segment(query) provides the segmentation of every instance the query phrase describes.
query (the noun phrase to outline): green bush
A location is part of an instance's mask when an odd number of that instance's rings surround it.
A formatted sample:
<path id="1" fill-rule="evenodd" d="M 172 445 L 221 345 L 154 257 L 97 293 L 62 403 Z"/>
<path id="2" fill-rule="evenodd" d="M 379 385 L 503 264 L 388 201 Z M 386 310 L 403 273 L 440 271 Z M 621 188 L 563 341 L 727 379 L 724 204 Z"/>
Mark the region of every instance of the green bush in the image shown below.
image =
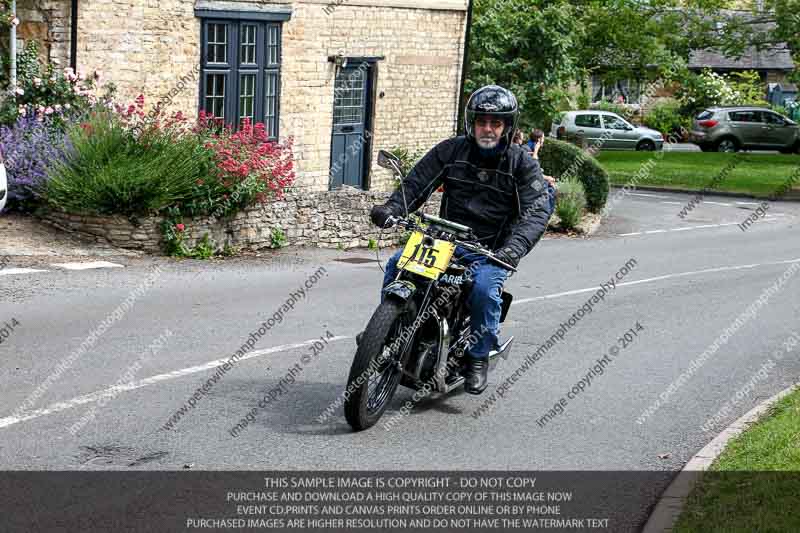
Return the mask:
<path id="1" fill-rule="evenodd" d="M 665 137 L 671 134 L 679 134 L 683 129 L 690 130 L 692 125 L 692 118 L 681 114 L 681 104 L 673 100 L 669 100 L 655 105 L 646 113 L 643 119 L 643 124 L 647 127 L 653 129 L 662 133 Z"/>
<path id="2" fill-rule="evenodd" d="M 577 179 L 569 179 L 559 184 L 559 190 L 555 213 L 560 218 L 560 224 L 563 229 L 573 229 L 577 227 L 581 220 L 585 208 L 587 204 L 586 194 L 583 185 Z"/>
<path id="3" fill-rule="evenodd" d="M 190 199 L 195 193 L 196 182 L 209 173 L 210 157 L 197 139 L 192 137 L 174 138 L 168 135 L 150 137 L 147 143 L 138 143 L 111 113 L 101 111 L 93 114 L 88 122 L 72 126 L 67 130 L 72 147 L 65 160 L 52 166 L 47 174 L 49 178 L 43 196 L 50 205 L 67 212 L 91 214 L 121 214 L 129 216 L 153 214 L 165 208 Z"/>
<path id="4" fill-rule="evenodd" d="M 597 160 L 588 153 L 569 143 L 546 137 L 545 142 L 539 153 L 542 168 L 544 173 L 553 176 L 557 179 L 567 180 L 571 177 L 577 178 L 584 187 L 586 202 L 589 210 L 593 212 L 599 212 L 605 205 L 609 189 L 609 176 Z"/>
<path id="5" fill-rule="evenodd" d="M 399 147 L 395 147 L 388 150 L 391 153 L 400 159 L 400 166 L 404 175 L 406 175 L 411 171 L 418 161 L 422 158 L 425 153 L 423 150 L 410 150 L 406 148 Z"/>

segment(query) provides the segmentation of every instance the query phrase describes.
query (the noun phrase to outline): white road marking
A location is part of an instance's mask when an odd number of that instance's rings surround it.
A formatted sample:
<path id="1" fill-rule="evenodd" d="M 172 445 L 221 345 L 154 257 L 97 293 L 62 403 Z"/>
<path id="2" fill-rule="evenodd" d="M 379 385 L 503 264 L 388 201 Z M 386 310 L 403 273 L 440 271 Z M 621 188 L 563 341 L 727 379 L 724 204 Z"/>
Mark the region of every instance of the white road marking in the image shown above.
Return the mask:
<path id="1" fill-rule="evenodd" d="M 705 200 L 703 200 L 702 203 L 709 204 L 724 206 L 731 206 L 734 204 L 729 203 L 717 202 Z"/>
<path id="2" fill-rule="evenodd" d="M 740 270 L 745 269 L 750 269 L 763 266 L 772 266 L 793 263 L 800 263 L 800 258 L 796 259 L 756 264 L 740 265 L 714 268 L 671 274 L 627 282 L 617 282 L 616 287 L 636 285 L 669 279 L 701 274 Z M 596 286 L 587 288 L 541 296 L 521 299 L 513 301 L 511 305 L 516 305 L 577 294 L 597 291 L 602 287 Z"/>
<path id="3" fill-rule="evenodd" d="M 637 232 L 618 234 L 616 235 L 621 237 L 648 234 L 662 233 L 693 230 L 698 229 L 714 228 L 732 226 L 741 224 L 738 222 L 728 222 L 730 223 L 711 224 L 667 229 L 651 230 L 645 230 Z M 775 221 L 774 217 L 770 214 L 759 220 L 766 221 Z"/>
<path id="4" fill-rule="evenodd" d="M 54 403 L 44 408 L 31 411 L 17 417 L 11 416 L 0 419 L 0 429 L 86 404 L 96 402 L 103 398 L 111 396 L 115 397 L 122 392 L 130 391 L 188 375 L 212 369 L 224 363 L 228 358 L 214 360 L 204 364 L 177 370 L 147 378 L 121 386 L 112 387 L 80 396 L 66 401 Z M 755 264 L 720 267 L 694 271 L 671 274 L 627 282 L 618 282 L 615 287 L 629 286 L 694 275 L 738 270 L 793 263 L 800 263 L 800 258 L 788 260 Z M 260 357 L 270 354 L 310 345 L 318 341 L 318 338 L 298 343 L 278 346 L 261 350 L 254 351 L 240 358 L 239 361 Z M 597 291 L 601 288 L 597 286 L 512 301 L 512 306 L 516 305 L 584 293 Z M 352 336 L 339 336 L 330 338 L 328 342 L 353 338 Z"/>
<path id="5" fill-rule="evenodd" d="M 50 264 L 53 266 L 69 270 L 81 270 L 101 268 L 124 268 L 124 265 L 103 261 L 95 261 L 93 262 L 84 262 L 62 263 Z"/>
<path id="6" fill-rule="evenodd" d="M 760 203 L 754 202 L 747 202 L 737 201 L 734 203 L 741 205 L 760 205 Z"/>
<path id="7" fill-rule="evenodd" d="M 648 197 L 661 198 L 670 198 L 670 196 L 658 195 L 654 194 L 638 193 L 628 193 L 629 195 L 636 196 Z"/>
<path id="8" fill-rule="evenodd" d="M 211 361 L 201 365 L 186 368 L 154 376 L 126 384 L 109 388 L 80 396 L 66 401 L 54 403 L 44 408 L 31 411 L 17 417 L 11 416 L 0 419 L 0 428 L 2 428 L 50 414 L 70 409 L 85 404 L 96 402 L 103 398 L 116 396 L 122 392 L 134 390 L 161 382 L 212 369 L 226 362 L 230 358 L 226 358 Z M 299 343 L 283 345 L 251 352 L 239 358 L 237 362 L 314 344 L 320 339 L 313 339 Z M 347 336 L 338 336 L 327 339 L 329 342 L 351 338 Z"/>
<path id="9" fill-rule="evenodd" d="M 7 268 L 3 269 L 0 269 L 0 276 L 5 275 L 23 274 L 28 273 L 43 272 L 47 272 L 47 270 L 27 268 Z"/>
<path id="10" fill-rule="evenodd" d="M 684 202 L 667 201 L 663 201 L 659 203 L 678 205 L 684 205 Z"/>

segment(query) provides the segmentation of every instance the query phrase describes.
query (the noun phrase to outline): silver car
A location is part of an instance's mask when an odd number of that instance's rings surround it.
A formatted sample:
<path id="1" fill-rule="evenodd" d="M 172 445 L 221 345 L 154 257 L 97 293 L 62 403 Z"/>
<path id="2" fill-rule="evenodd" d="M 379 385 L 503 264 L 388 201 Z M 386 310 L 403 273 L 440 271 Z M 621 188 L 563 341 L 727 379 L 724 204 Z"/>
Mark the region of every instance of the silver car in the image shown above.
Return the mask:
<path id="1" fill-rule="evenodd" d="M 734 152 L 743 149 L 778 150 L 784 153 L 800 152 L 800 136 L 797 123 L 766 108 L 740 106 L 742 107 L 715 107 L 704 110 L 695 117 L 690 140 L 704 151 Z"/>
<path id="2" fill-rule="evenodd" d="M 558 139 L 580 143 L 582 138 L 588 146 L 595 145 L 604 149 L 613 149 L 644 150 L 651 151 L 663 149 L 664 137 L 660 132 L 648 128 L 633 125 L 620 116 L 611 112 L 594 110 L 564 112 L 552 122 L 550 136 Z"/>

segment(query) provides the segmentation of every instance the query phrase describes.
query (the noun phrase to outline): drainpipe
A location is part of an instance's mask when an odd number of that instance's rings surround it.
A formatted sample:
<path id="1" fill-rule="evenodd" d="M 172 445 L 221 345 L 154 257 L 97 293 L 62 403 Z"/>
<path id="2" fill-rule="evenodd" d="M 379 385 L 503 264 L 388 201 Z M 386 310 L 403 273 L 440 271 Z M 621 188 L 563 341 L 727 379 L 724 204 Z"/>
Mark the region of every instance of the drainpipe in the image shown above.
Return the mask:
<path id="1" fill-rule="evenodd" d="M 78 0 L 71 0 L 71 26 L 70 49 L 70 66 L 74 72 L 77 72 L 77 49 L 78 27 Z"/>
<path id="2" fill-rule="evenodd" d="M 10 87 L 12 91 L 17 88 L 17 67 L 16 54 L 17 56 L 16 47 L 16 25 L 12 24 L 10 28 Z M 16 17 L 16 0 L 12 0 L 10 5 L 12 17 Z"/>
<path id="3" fill-rule="evenodd" d="M 467 71 L 472 18 L 473 12 L 473 0 L 468 0 L 467 16 L 464 46 L 464 51 L 462 63 L 462 67 L 460 85 L 458 99 L 456 133 L 461 130 L 463 122 L 464 103 L 464 93 Z"/>

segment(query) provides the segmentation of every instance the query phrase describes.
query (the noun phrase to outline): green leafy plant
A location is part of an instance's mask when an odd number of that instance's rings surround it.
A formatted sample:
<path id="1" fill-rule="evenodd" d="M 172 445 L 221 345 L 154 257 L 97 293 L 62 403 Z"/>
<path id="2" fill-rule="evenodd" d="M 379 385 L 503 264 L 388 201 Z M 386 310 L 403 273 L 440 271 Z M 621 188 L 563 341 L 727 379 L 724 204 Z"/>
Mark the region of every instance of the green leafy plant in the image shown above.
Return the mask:
<path id="1" fill-rule="evenodd" d="M 193 248 L 187 251 L 186 257 L 205 260 L 215 255 L 215 245 L 206 232 Z"/>
<path id="2" fill-rule="evenodd" d="M 424 150 L 411 150 L 401 147 L 395 147 L 388 150 L 391 153 L 397 157 L 400 161 L 400 168 L 404 176 L 408 174 L 422 157 L 424 154 Z M 399 180 L 395 177 L 396 182 L 395 186 L 399 188 Z"/>
<path id="3" fill-rule="evenodd" d="M 145 143 L 136 142 L 109 111 L 96 110 L 87 121 L 69 128 L 68 135 L 72 148 L 65 158 L 48 169 L 48 180 L 42 197 L 52 206 L 71 213 L 141 215 L 152 214 L 191 198 L 195 193 L 195 183 L 208 174 L 209 160 L 207 153 L 197 141 L 189 137 L 175 138 L 169 135 L 154 136 Z"/>
<path id="4" fill-rule="evenodd" d="M 368 249 L 377 249 L 377 241 L 374 239 L 370 238 L 368 244 Z"/>
<path id="5" fill-rule="evenodd" d="M 272 228 L 271 233 L 271 248 L 279 248 L 284 247 L 287 242 L 287 238 L 285 234 L 281 228 Z"/>
<path id="6" fill-rule="evenodd" d="M 555 177 L 560 180 L 567 180 L 573 177 L 579 180 L 584 187 L 588 208 L 591 212 L 599 212 L 605 205 L 609 189 L 609 175 L 592 155 L 569 143 L 546 137 L 539 153 L 542 168 L 544 173 Z"/>
<path id="7" fill-rule="evenodd" d="M 559 217 L 561 227 L 566 230 L 575 229 L 580 222 L 587 204 L 585 191 L 583 185 L 576 179 L 569 179 L 559 183 L 559 190 L 555 213 Z"/>
<path id="8" fill-rule="evenodd" d="M 692 117 L 682 113 L 682 106 L 677 100 L 666 100 L 655 105 L 646 113 L 643 119 L 643 124 L 648 127 L 660 132 L 665 136 L 672 134 L 678 134 L 684 130 L 690 130 L 692 125 Z"/>

